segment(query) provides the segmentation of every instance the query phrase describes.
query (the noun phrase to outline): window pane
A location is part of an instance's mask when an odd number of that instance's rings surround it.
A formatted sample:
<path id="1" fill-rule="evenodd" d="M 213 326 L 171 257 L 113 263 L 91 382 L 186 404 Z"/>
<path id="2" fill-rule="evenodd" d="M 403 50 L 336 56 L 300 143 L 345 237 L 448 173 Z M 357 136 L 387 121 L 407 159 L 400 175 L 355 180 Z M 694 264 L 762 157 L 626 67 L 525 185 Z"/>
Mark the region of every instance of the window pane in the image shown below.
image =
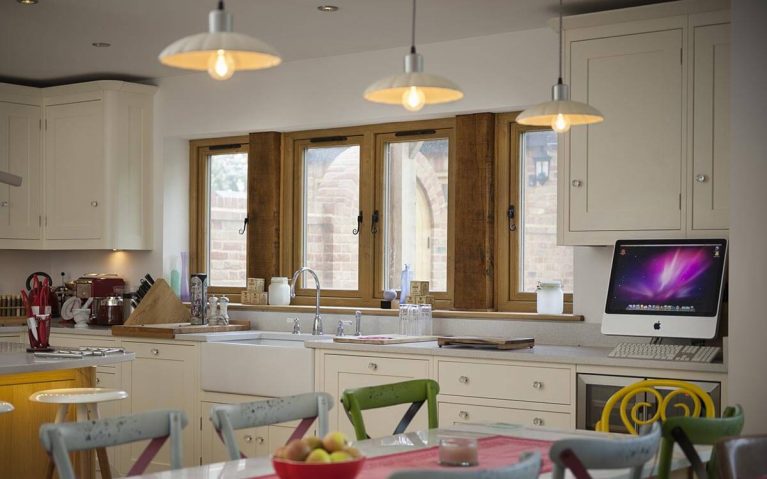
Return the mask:
<path id="1" fill-rule="evenodd" d="M 241 236 L 238 231 L 243 227 L 244 219 L 247 215 L 247 153 L 211 154 L 209 158 L 208 199 L 208 261 L 209 285 L 224 287 L 244 287 L 246 283 L 246 256 L 247 232 Z"/>
<path id="2" fill-rule="evenodd" d="M 319 278 L 322 289 L 347 290 L 358 290 L 359 236 L 352 233 L 357 226 L 357 219 L 359 208 L 360 148 L 358 144 L 353 146 L 313 147 L 304 150 L 304 199 L 302 223 L 303 227 L 303 264 L 315 270 Z M 313 288 L 313 281 L 304 275 L 304 287 Z"/>
<path id="3" fill-rule="evenodd" d="M 385 288 L 400 289 L 401 272 L 405 264 L 409 264 L 414 271 L 413 278 L 417 280 L 430 281 L 430 291 L 447 292 L 447 238 L 448 204 L 448 171 L 449 139 L 436 139 L 389 143 L 385 144 L 385 182 L 384 186 L 385 216 L 384 230 L 385 236 L 384 270 Z"/>
<path id="4" fill-rule="evenodd" d="M 521 292 L 535 292 L 538 281 L 562 280 L 564 292 L 572 292 L 573 278 L 573 247 L 557 246 L 556 241 L 557 213 L 557 134 L 549 130 L 529 131 L 522 134 L 520 155 L 521 175 L 520 179 L 522 207 L 522 233 L 519 250 L 520 278 Z"/>

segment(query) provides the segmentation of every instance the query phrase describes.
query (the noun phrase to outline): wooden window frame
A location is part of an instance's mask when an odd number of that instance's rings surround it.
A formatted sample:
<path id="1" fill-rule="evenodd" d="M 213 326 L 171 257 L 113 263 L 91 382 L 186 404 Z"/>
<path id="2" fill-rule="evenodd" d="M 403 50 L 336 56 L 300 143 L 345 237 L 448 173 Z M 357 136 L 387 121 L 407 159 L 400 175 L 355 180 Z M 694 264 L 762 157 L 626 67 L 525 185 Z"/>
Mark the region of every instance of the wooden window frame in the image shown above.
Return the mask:
<path id="1" fill-rule="evenodd" d="M 520 241 L 522 240 L 521 229 L 511 232 L 507 212 L 509 205 L 515 205 L 517 224 L 521 213 L 520 162 L 519 153 L 521 137 L 525 132 L 551 130 L 547 127 L 526 126 L 516 123 L 517 112 L 497 114 L 496 119 L 496 167 L 495 171 L 496 187 L 496 240 L 497 262 L 495 281 L 496 291 L 496 311 L 537 312 L 536 293 L 519 292 L 519 259 Z M 568 292 L 565 296 L 564 314 L 573 313 L 573 294 Z"/>
<path id="2" fill-rule="evenodd" d="M 249 136 L 233 136 L 228 137 L 191 140 L 189 146 L 190 163 L 189 188 L 190 197 L 189 208 L 189 264 L 190 272 L 206 271 L 207 265 L 207 251 L 206 244 L 209 222 L 207 209 L 208 189 L 209 158 L 212 153 L 222 153 L 249 152 Z M 241 287 L 223 287 L 209 286 L 208 292 L 212 294 L 225 294 L 234 302 L 240 302 L 240 292 L 245 289 L 245 285 Z M 248 172 L 252 166 L 249 161 Z M 231 148 L 225 147 L 231 144 Z M 250 233 L 247 240 L 250 241 Z"/>

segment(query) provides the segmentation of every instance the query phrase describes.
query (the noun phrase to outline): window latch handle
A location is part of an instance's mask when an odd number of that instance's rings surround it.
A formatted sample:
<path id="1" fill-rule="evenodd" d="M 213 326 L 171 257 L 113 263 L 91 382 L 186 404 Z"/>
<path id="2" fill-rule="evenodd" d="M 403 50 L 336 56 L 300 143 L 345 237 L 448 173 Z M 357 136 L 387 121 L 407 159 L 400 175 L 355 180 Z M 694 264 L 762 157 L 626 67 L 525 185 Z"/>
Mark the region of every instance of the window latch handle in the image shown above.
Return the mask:
<path id="1" fill-rule="evenodd" d="M 357 228 L 353 229 L 353 232 L 352 230 L 353 235 L 358 235 L 360 231 L 360 225 L 362 224 L 363 220 L 363 212 L 361 209 L 358 216 L 357 217 Z"/>
<path id="2" fill-rule="evenodd" d="M 509 205 L 507 212 L 507 216 L 509 221 L 509 231 L 513 231 L 512 232 L 517 230 L 517 226 L 515 222 L 515 206 L 513 205 Z"/>
<path id="3" fill-rule="evenodd" d="M 372 234 L 376 234 L 378 231 L 377 224 L 379 220 L 379 214 L 378 210 L 375 210 L 372 215 L 372 219 L 371 232 Z"/>
<path id="4" fill-rule="evenodd" d="M 249 223 L 248 217 L 245 217 L 243 222 L 243 226 L 242 228 L 238 230 L 239 235 L 244 235 L 247 229 L 248 221 Z"/>

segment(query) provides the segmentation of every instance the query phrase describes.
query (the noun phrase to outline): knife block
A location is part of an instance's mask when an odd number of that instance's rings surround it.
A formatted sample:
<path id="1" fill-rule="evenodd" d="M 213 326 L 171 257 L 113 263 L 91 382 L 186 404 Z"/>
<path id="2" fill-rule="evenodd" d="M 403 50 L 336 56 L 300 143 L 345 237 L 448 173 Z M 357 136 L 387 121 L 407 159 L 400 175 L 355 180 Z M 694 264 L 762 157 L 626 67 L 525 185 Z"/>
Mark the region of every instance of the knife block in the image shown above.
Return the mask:
<path id="1" fill-rule="evenodd" d="M 173 292 L 168 284 L 164 279 L 161 278 L 156 280 L 137 307 L 123 324 L 128 325 L 159 324 L 174 323 L 189 323 L 191 315 L 190 310 L 185 306 Z"/>

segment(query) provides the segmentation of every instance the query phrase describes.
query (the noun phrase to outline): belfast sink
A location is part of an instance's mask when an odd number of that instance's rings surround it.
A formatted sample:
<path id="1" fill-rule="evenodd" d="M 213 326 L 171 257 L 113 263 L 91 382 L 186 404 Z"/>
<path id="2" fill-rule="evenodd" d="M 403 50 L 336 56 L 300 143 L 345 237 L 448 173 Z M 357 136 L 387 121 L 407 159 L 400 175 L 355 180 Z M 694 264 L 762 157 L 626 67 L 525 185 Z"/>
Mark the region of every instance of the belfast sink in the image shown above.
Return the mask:
<path id="1" fill-rule="evenodd" d="M 319 338 L 311 335 L 276 332 L 259 332 L 257 338 L 244 340 L 203 343 L 201 351 L 201 389 L 210 391 L 272 397 L 285 396 L 314 391 L 314 351 L 304 347 L 304 341 Z"/>

